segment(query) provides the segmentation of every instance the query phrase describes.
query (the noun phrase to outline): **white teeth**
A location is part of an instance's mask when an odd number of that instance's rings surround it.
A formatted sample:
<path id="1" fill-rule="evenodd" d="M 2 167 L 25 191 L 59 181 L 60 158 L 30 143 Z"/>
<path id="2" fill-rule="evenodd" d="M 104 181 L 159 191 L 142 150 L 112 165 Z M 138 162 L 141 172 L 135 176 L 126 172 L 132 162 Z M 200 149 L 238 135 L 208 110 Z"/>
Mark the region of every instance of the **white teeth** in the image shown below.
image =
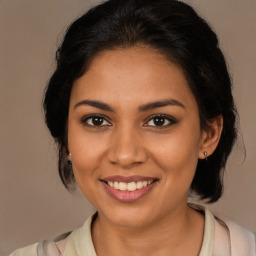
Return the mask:
<path id="1" fill-rule="evenodd" d="M 137 187 L 137 184 L 134 182 L 130 182 L 129 184 L 128 182 L 127 189 L 129 191 L 135 191 Z"/>
<path id="2" fill-rule="evenodd" d="M 114 183 L 114 187 L 115 189 L 119 189 L 119 183 L 115 181 Z"/>
<path id="3" fill-rule="evenodd" d="M 127 183 L 121 182 L 119 184 L 119 190 L 123 191 L 127 190 Z"/>
<path id="4" fill-rule="evenodd" d="M 151 181 L 145 181 L 131 182 L 127 183 L 123 182 L 119 182 L 115 181 L 116 182 L 108 181 L 107 182 L 109 186 L 114 188 L 118 190 L 125 191 L 136 191 L 134 190 L 140 189 L 149 185 L 153 183 L 153 180 L 149 180 Z"/>
<path id="5" fill-rule="evenodd" d="M 137 183 L 137 189 L 141 189 L 143 187 L 143 183 L 140 181 L 138 182 Z"/>

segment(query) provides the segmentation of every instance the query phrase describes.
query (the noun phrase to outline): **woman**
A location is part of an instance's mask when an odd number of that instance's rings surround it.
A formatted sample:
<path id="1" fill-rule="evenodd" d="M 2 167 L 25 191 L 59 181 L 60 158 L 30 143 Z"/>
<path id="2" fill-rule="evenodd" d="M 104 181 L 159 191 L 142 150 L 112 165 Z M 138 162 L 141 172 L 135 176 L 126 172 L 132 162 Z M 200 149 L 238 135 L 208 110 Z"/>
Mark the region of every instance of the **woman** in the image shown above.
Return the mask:
<path id="1" fill-rule="evenodd" d="M 59 145 L 59 173 L 62 181 L 67 189 L 73 189 L 76 183 L 87 199 L 98 211 L 85 222 L 82 228 L 60 236 L 50 241 L 45 241 L 16 251 L 12 255 L 112 255 L 201 255 L 255 255 L 255 239 L 253 234 L 232 223 L 225 222 L 213 216 L 210 211 L 200 206 L 187 203 L 189 194 L 195 194 L 211 203 L 217 201 L 222 195 L 222 182 L 223 170 L 236 138 L 235 120 L 236 112 L 231 91 L 231 83 L 223 55 L 218 46 L 218 40 L 215 34 L 203 19 L 199 17 L 191 7 L 181 2 L 170 0 L 110 0 L 94 8 L 73 23 L 68 30 L 63 42 L 56 55 L 57 67 L 47 87 L 44 104 L 46 123 L 52 135 Z"/>

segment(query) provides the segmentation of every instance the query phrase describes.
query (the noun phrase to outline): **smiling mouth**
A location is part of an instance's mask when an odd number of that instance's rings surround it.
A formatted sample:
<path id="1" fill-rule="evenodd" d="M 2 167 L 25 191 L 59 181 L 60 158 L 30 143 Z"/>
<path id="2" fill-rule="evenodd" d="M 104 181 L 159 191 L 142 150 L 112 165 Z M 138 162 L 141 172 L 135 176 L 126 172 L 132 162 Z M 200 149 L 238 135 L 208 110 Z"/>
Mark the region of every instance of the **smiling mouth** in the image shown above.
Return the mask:
<path id="1" fill-rule="evenodd" d="M 157 180 L 144 180 L 146 181 L 129 182 L 130 183 L 114 181 L 104 181 L 106 184 L 113 188 L 117 190 L 124 191 L 134 191 L 139 190 L 150 185 L 151 184 Z"/>
<path id="2" fill-rule="evenodd" d="M 105 189 L 108 194 L 115 199 L 121 202 L 127 203 L 128 202 L 133 202 L 143 197 L 149 193 L 152 189 L 159 179 L 150 177 L 132 176 L 128 177 L 118 176 L 113 176 L 100 180 L 104 186 Z"/>

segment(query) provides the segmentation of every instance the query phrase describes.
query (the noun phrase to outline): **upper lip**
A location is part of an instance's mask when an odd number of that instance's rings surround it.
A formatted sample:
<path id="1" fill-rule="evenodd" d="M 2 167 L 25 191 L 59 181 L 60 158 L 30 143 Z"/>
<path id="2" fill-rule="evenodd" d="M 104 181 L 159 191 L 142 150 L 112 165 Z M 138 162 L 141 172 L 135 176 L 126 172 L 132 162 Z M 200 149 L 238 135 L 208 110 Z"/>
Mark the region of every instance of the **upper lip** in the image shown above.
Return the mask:
<path id="1" fill-rule="evenodd" d="M 150 181 L 159 180 L 155 177 L 150 177 L 134 175 L 135 176 L 126 176 L 117 175 L 113 176 L 109 176 L 102 179 L 100 180 L 102 181 L 123 182 L 127 183 L 131 182 L 146 181 Z"/>

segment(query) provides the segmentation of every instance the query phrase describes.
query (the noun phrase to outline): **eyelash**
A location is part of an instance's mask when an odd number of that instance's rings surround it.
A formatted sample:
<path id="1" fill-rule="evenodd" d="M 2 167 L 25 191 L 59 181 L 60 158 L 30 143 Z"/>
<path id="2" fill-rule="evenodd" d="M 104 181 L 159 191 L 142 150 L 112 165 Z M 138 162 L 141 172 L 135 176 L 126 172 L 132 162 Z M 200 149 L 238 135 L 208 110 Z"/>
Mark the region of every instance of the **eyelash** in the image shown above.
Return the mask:
<path id="1" fill-rule="evenodd" d="M 149 117 L 148 119 L 143 126 L 147 127 L 151 127 L 164 128 L 168 127 L 178 122 L 172 117 L 165 115 L 159 114 Z M 81 123 L 91 127 L 99 128 L 107 126 L 112 126 L 112 125 L 107 119 L 105 116 L 96 114 L 92 114 L 81 119 Z M 163 119 L 164 121 L 164 125 L 148 125 L 149 122 L 152 121 L 154 122 L 154 118 L 156 122 L 157 117 L 159 119 Z M 102 120 L 103 124 L 97 125 L 93 124 L 92 121 L 93 118 L 98 118 Z M 89 120 L 91 120 L 91 124 L 88 123 Z M 166 122 L 167 119 L 168 124 L 165 124 Z M 108 123 L 106 124 L 103 123 Z"/>
<path id="2" fill-rule="evenodd" d="M 162 129 L 160 128 L 165 128 L 177 123 L 177 120 L 172 117 L 166 115 L 158 114 L 156 115 L 154 115 L 148 118 L 148 120 L 145 124 L 144 126 L 149 127 L 156 127 Z M 159 119 L 163 119 L 165 124 L 166 120 L 168 121 L 168 124 L 158 126 L 156 125 L 146 125 L 151 121 L 158 118 Z"/>
<path id="3" fill-rule="evenodd" d="M 81 119 L 81 123 L 87 125 L 87 126 L 96 127 L 98 128 L 108 126 L 112 126 L 110 122 L 109 122 L 105 116 L 96 114 L 92 114 L 92 115 L 87 116 Z M 103 124 L 105 122 L 109 123 L 106 125 L 107 124 L 101 125 L 97 125 L 89 124 L 88 122 L 91 118 L 91 122 L 93 118 L 98 118 L 103 120 Z"/>

